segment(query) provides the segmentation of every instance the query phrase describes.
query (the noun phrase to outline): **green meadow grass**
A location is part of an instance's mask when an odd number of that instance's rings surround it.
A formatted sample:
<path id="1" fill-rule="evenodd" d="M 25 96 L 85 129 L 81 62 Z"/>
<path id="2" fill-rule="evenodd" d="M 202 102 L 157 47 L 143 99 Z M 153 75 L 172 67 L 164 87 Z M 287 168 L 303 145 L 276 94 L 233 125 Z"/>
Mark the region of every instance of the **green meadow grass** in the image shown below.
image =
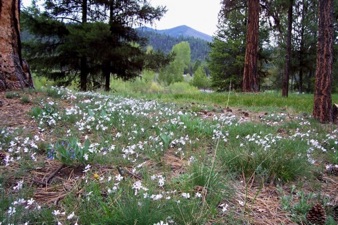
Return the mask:
<path id="1" fill-rule="evenodd" d="M 114 93 L 75 92 L 64 88 L 46 88 L 29 97 L 32 106 L 27 116 L 36 129 L 37 133 L 28 133 L 24 128 L 10 128 L 0 125 L 0 152 L 6 155 L 1 165 L 0 180 L 0 223 L 5 224 L 142 224 L 146 225 L 177 224 L 247 224 L 255 219 L 247 216 L 246 203 L 242 204 L 237 201 L 236 184 L 241 183 L 246 186 L 250 183 L 262 188 L 266 185 L 273 185 L 282 189 L 296 184 L 300 191 L 303 186 L 319 186 L 314 174 L 325 171 L 325 164 L 338 164 L 338 128 L 334 125 L 322 125 L 311 118 L 313 96 L 292 94 L 287 98 L 283 98 L 277 93 L 244 94 L 240 93 L 202 93 L 193 89 L 184 90 L 185 84 L 145 91 L 141 80 L 136 83 L 127 83 Z M 70 171 L 80 170 L 79 174 L 69 173 L 62 179 L 56 175 L 44 190 L 49 193 L 66 193 L 54 204 L 47 204 L 48 197 L 43 201 L 34 199 L 41 188 L 34 181 L 34 176 L 53 163 L 61 164 Z M 293 213 L 293 222 L 305 223 L 307 210 L 315 199 L 304 197 L 307 201 L 297 205 L 285 202 L 290 196 L 280 190 L 281 204 L 287 212 Z M 228 107 L 250 112 L 248 117 L 219 110 Z M 20 96 L 31 94 L 22 92 Z"/>

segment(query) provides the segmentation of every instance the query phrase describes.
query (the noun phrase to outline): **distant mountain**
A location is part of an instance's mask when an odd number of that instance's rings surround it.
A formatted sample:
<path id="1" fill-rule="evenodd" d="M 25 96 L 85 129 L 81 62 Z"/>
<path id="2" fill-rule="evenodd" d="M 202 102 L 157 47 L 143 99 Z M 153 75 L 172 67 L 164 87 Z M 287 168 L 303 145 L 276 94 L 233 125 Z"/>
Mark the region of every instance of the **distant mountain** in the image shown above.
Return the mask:
<path id="1" fill-rule="evenodd" d="M 181 37 L 192 37 L 197 38 L 210 42 L 212 41 L 212 37 L 211 36 L 196 30 L 190 27 L 185 25 L 181 25 L 173 28 L 160 30 L 155 29 L 147 27 L 141 27 L 137 29 L 141 29 L 145 31 L 152 31 L 162 34 L 170 35 L 169 36 L 178 38 Z"/>
<path id="2" fill-rule="evenodd" d="M 209 42 L 204 39 L 200 38 L 202 34 L 207 36 L 209 35 L 204 34 L 186 26 L 180 26 L 175 28 L 163 30 L 157 30 L 152 28 L 146 27 L 137 28 L 139 35 L 148 39 L 148 45 L 152 46 L 155 50 L 159 50 L 166 53 L 169 53 L 174 45 L 179 43 L 183 41 L 187 41 L 189 43 L 191 51 L 191 62 L 201 61 L 205 61 L 208 57 L 210 51 L 210 47 Z"/>

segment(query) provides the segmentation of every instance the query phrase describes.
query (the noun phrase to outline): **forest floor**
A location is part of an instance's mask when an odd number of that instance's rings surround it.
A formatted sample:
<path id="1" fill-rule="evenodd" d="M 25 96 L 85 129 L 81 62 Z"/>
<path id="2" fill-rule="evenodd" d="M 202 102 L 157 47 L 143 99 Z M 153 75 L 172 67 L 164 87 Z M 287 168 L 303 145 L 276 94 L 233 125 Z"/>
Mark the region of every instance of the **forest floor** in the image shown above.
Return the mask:
<path id="1" fill-rule="evenodd" d="M 217 217 L 210 218 L 206 224 L 223 224 L 237 224 L 239 220 L 243 224 L 310 224 L 306 220 L 307 210 L 317 202 L 323 204 L 328 215 L 333 213 L 338 204 L 338 176 L 325 169 L 327 165 L 325 161 L 314 163 L 319 172 L 310 180 L 300 178 L 294 181 L 284 183 L 274 179 L 270 182 L 262 181 L 253 174 L 249 177 L 243 173 L 230 181 L 234 192 L 232 199 L 223 199 L 219 204 L 220 212 Z M 7 166 L 0 164 L 1 170 L 8 170 L 5 174 L 1 172 L 1 181 L 6 193 L 11 193 L 18 180 L 24 180 L 26 186 L 30 187 L 32 191 L 29 195 L 43 207 L 58 207 L 69 192 L 82 195 L 85 189 L 80 187 L 80 177 L 84 177 L 84 165 L 80 166 L 67 165 L 57 160 L 46 160 L 46 151 L 41 144 L 36 152 L 37 162 L 25 163 L 30 164 L 26 169 L 22 169 L 22 163 L 16 161 Z M 36 119 L 32 118 L 31 110 L 39 105 L 43 98 L 46 103 L 49 97 L 42 93 L 33 91 L 28 93 L 18 92 L 19 97 L 13 96 L 9 97 L 4 93 L 0 93 L 0 99 L 2 103 L 0 110 L 0 129 L 5 128 L 9 131 L 21 130 L 21 135 L 29 137 L 39 136 L 43 140 L 55 140 L 54 132 L 42 130 Z M 223 108 L 219 107 L 209 107 L 209 109 L 198 110 L 197 115 L 204 120 L 211 120 L 216 116 L 227 113 L 245 122 L 260 123 L 262 117 L 267 116 L 268 112 L 251 112 L 244 108 L 234 107 Z M 179 157 L 173 153 L 175 149 L 171 148 L 161 157 L 161 162 L 170 167 L 173 174 L 181 174 L 188 170 L 189 164 L 187 158 Z M 92 168 L 96 171 L 94 175 L 98 174 L 103 177 L 107 174 L 118 175 L 122 173 L 114 167 L 106 164 L 92 164 Z M 223 220 L 218 217 L 226 217 L 227 211 L 220 208 L 225 209 L 225 204 L 232 208 L 232 217 L 236 218 L 237 222 L 227 223 L 228 219 Z M 140 178 L 132 170 L 133 166 L 127 164 L 123 168 L 135 181 Z M 72 106 L 72 101 L 68 100 L 58 99 L 58 106 L 65 108 Z M 289 131 L 281 126 L 277 131 L 280 136 L 290 135 Z M 156 166 L 155 160 L 148 160 L 146 165 L 151 168 Z M 284 122 L 291 120 L 297 116 L 290 114 L 283 118 Z M 12 154 L 3 147 L 0 152 L 5 155 Z M 190 110 L 189 106 L 194 108 L 194 102 L 183 110 Z M 328 129 L 334 130 L 336 125 L 332 125 Z M 18 175 L 17 171 L 22 171 Z M 334 224 L 328 222 L 325 224 Z M 210 157 L 214 156 L 210 153 Z"/>

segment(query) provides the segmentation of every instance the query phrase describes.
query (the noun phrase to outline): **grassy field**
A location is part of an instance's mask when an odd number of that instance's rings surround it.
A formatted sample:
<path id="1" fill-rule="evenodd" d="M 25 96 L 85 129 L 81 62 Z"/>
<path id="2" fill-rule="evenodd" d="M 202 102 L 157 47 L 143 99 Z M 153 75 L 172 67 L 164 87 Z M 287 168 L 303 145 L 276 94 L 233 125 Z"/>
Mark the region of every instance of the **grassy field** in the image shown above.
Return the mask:
<path id="1" fill-rule="evenodd" d="M 13 92 L 2 93 L 0 98 L 3 102 L 0 118 L 0 154 L 2 161 L 0 167 L 0 224 L 125 224 L 150 225 L 157 224 L 310 224 L 306 217 L 314 204 L 319 203 L 326 212 L 326 224 L 336 224 L 338 183 L 337 169 L 334 165 L 338 164 L 338 130 L 336 125 L 319 123 L 311 118 L 313 96 L 292 94 L 286 99 L 275 93 L 244 94 L 236 93 L 201 93 L 195 90 L 183 92 L 180 86 L 173 89 L 146 93 L 117 91 L 112 93 L 77 92 L 62 88 L 49 88 L 39 91 Z"/>

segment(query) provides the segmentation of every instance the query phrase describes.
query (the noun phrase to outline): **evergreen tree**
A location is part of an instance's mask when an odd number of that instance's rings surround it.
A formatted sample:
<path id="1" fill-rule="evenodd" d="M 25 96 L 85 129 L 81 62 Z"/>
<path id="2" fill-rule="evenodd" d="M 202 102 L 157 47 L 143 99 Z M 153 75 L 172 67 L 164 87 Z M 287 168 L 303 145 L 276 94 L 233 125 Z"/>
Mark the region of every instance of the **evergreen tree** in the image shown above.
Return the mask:
<path id="1" fill-rule="evenodd" d="M 294 0 L 292 5 L 290 0 L 279 0 L 271 2 L 265 1 L 265 5 L 263 7 L 268 17 L 270 17 L 272 22 L 271 26 L 273 29 L 271 33 L 277 45 L 274 50 L 274 60 L 272 61 L 274 69 L 279 74 L 271 74 L 275 77 L 274 82 L 277 86 L 277 88 L 282 88 L 284 85 L 284 93 L 286 93 L 286 86 L 289 85 L 289 81 L 291 81 L 290 87 L 296 89 L 300 92 L 306 91 L 308 92 L 313 90 L 313 81 L 315 66 L 316 50 L 317 28 L 317 13 L 315 9 L 317 8 L 317 1 L 311 0 Z M 289 78 L 286 77 L 282 83 L 283 75 L 286 75 L 287 70 L 289 73 Z M 290 26 L 292 24 L 291 35 L 290 34 Z M 290 35 L 289 44 L 287 42 Z M 302 82 L 306 79 L 307 83 Z M 289 60 L 289 66 L 286 65 Z M 289 53 L 286 52 L 288 48 Z M 305 84 L 306 88 L 304 89 Z"/>
<path id="2" fill-rule="evenodd" d="M 231 6 L 235 9 L 233 9 L 228 5 L 223 5 L 219 15 L 219 21 L 217 34 L 211 44 L 211 51 L 209 55 L 208 67 L 209 67 L 211 75 L 211 84 L 213 88 L 219 91 L 228 90 L 230 85 L 234 89 L 241 89 L 244 60 L 245 46 L 245 35 L 246 13 L 246 7 L 244 2 L 237 1 L 237 5 Z"/>
<path id="3" fill-rule="evenodd" d="M 200 89 L 206 89 L 210 87 L 210 81 L 208 77 L 206 75 L 204 68 L 201 66 L 199 66 L 195 72 L 191 81 L 191 85 L 192 85 Z"/>
<path id="4" fill-rule="evenodd" d="M 45 11 L 41 12 L 34 5 L 30 10 L 24 11 L 25 25 L 31 33 L 35 35 L 36 39 L 25 44 L 28 58 L 32 63 L 36 69 L 42 69 L 44 73 L 55 79 L 64 81 L 68 83 L 72 80 L 78 77 L 80 72 L 81 90 L 87 90 L 86 86 L 89 82 L 93 86 L 100 86 L 103 78 L 105 81 L 105 89 L 109 91 L 109 83 L 111 74 L 123 79 L 131 79 L 139 75 L 145 64 L 146 57 L 144 48 L 146 40 L 139 37 L 137 33 L 132 27 L 136 24 L 148 23 L 161 18 L 166 10 L 163 6 L 155 8 L 150 5 L 148 1 L 140 0 L 135 1 L 99 0 L 88 1 L 84 0 L 79 1 L 73 0 L 45 0 Z"/>

